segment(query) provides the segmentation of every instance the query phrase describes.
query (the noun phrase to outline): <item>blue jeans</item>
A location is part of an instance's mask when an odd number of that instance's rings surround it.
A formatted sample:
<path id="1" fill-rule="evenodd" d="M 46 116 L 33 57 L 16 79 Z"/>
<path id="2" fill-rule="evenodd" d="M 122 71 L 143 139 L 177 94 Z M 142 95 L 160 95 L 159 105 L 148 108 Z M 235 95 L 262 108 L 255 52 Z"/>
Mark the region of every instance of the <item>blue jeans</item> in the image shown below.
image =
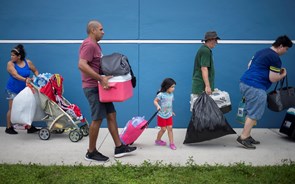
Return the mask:
<path id="1" fill-rule="evenodd" d="M 245 110 L 247 114 L 248 117 L 254 120 L 258 120 L 261 119 L 264 113 L 266 104 L 267 102 L 267 95 L 265 90 L 252 87 L 253 86 L 249 86 L 241 82 L 240 85 L 240 90 L 241 94 L 245 97 L 246 101 L 245 102 Z"/>

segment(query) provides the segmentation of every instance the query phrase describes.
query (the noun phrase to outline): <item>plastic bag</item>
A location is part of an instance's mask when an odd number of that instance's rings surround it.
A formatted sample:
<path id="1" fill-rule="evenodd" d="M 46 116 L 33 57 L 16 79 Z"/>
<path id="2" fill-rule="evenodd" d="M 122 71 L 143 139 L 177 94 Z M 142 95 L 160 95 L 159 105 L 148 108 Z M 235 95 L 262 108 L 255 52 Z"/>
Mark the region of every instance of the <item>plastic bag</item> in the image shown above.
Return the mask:
<path id="1" fill-rule="evenodd" d="M 213 99 L 204 92 L 203 92 L 195 102 L 194 104 L 192 116 L 187 130 L 185 139 L 183 143 L 185 144 L 189 143 L 193 143 L 200 142 L 217 138 L 230 134 L 236 134 L 236 132 L 231 128 L 223 114 L 216 104 Z"/>
<path id="2" fill-rule="evenodd" d="M 36 111 L 36 103 L 35 98 L 33 93 L 29 87 L 25 87 L 14 99 L 13 101 L 11 113 L 11 120 L 12 124 L 24 124 L 31 125 Z"/>
<path id="3" fill-rule="evenodd" d="M 33 92 L 29 87 L 25 87 L 14 99 L 13 101 L 11 113 L 11 120 L 12 124 L 29 125 L 31 125 L 33 121 L 42 121 L 42 120 L 46 115 L 41 107 L 40 100 L 37 92 Z"/>
<path id="4" fill-rule="evenodd" d="M 236 119 L 239 123 L 244 124 L 245 122 L 246 115 L 245 106 L 245 97 L 243 97 L 239 104 L 237 113 L 236 118 Z"/>
<path id="5" fill-rule="evenodd" d="M 236 116 L 236 121 L 242 124 L 245 124 L 247 113 L 245 108 L 246 106 L 246 101 L 245 97 L 243 97 L 239 104 L 238 109 Z M 255 126 L 257 125 L 257 121 L 254 125 Z"/>

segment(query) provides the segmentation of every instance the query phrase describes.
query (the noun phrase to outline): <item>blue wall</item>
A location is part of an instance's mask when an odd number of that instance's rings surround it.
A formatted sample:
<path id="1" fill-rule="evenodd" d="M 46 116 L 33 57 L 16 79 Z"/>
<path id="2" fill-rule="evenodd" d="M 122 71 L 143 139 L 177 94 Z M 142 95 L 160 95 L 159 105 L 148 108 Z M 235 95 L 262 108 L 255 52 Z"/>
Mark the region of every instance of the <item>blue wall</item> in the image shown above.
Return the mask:
<path id="1" fill-rule="evenodd" d="M 74 2 L 69 0 L 47 1 L 29 0 L 25 1 L 0 1 L 0 40 L 82 40 L 87 36 L 85 31 L 87 22 L 91 19 L 98 19 L 103 23 L 105 34 L 104 40 L 201 40 L 207 30 L 216 30 L 223 40 L 274 40 L 278 35 L 286 34 L 294 40 L 295 36 L 295 17 L 293 11 L 295 7 L 295 1 L 287 0 L 267 0 L 253 1 L 231 0 L 224 1 L 216 0 L 188 0 L 184 1 L 176 0 L 127 0 L 123 1 L 119 0 L 89 0 Z M 121 52 L 128 56 L 139 83 L 134 91 L 132 99 L 122 103 L 116 103 L 119 127 L 123 127 L 130 118 L 137 115 L 145 115 L 147 119 L 155 110 L 153 100 L 162 80 L 167 77 L 173 77 L 177 83 L 175 94 L 174 110 L 176 114 L 174 119 L 175 127 L 187 127 L 191 115 L 189 111 L 189 97 L 191 89 L 191 83 L 192 69 L 195 55 L 201 44 L 141 44 L 133 43 L 119 44 L 101 43 L 104 55 L 114 52 Z M 39 44 L 24 44 L 28 56 L 41 72 L 60 73 L 64 78 L 64 97 L 71 102 L 80 106 L 84 114 L 90 120 L 89 108 L 81 88 L 80 73 L 77 67 L 79 44 Z M 243 127 L 234 120 L 237 106 L 241 97 L 238 88 L 239 79 L 245 70 L 250 59 L 257 50 L 270 46 L 270 44 L 228 44 L 220 43 L 214 50 L 216 70 L 216 87 L 229 92 L 231 96 L 233 111 L 225 115 L 232 127 Z M 7 107 L 4 90 L 8 76 L 5 65 L 10 58 L 10 49 L 17 45 L 5 42 L 0 44 L 0 70 L 1 76 L 0 91 L 0 125 L 5 127 Z M 267 109 L 263 118 L 256 127 L 279 127 L 285 112 L 275 113 Z M 282 58 L 284 65 L 288 70 L 290 85 L 295 85 L 294 66 L 295 51 L 292 47 Z M 154 120 L 151 126 L 156 125 Z"/>

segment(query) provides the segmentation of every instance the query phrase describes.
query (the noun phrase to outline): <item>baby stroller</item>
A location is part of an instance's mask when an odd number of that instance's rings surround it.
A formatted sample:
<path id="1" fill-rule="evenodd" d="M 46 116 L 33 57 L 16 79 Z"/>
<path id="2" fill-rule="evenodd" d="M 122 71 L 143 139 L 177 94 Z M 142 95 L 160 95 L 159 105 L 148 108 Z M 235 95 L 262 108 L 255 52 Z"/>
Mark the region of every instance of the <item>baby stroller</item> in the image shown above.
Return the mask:
<path id="1" fill-rule="evenodd" d="M 62 96 L 63 92 L 63 79 L 61 75 L 57 74 L 53 74 L 47 81 L 43 78 L 39 78 L 37 77 L 31 85 L 31 88 L 38 94 L 40 102 L 41 109 L 45 112 L 46 116 L 41 120 L 46 122 L 47 126 L 42 128 L 39 132 L 40 139 L 44 140 L 48 140 L 53 132 L 59 134 L 69 130 L 69 138 L 72 142 L 76 142 L 80 140 L 85 136 L 89 136 L 89 125 L 87 121 L 83 116 L 78 106 L 72 104 Z M 41 86 L 40 83 L 41 79 L 42 79 Z"/>

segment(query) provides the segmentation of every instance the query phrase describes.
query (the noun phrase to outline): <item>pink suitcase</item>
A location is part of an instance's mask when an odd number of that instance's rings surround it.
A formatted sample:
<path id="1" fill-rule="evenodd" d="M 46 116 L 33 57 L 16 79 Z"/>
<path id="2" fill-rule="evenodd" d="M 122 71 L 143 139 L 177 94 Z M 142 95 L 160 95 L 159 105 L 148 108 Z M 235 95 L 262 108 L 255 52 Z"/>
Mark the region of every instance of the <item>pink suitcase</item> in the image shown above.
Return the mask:
<path id="1" fill-rule="evenodd" d="M 120 134 L 120 138 L 123 144 L 128 145 L 129 145 L 133 144 L 142 133 L 143 132 L 145 128 L 147 128 L 149 124 L 156 115 L 157 115 L 158 111 L 153 114 L 153 116 L 147 121 L 143 118 L 145 117 L 134 117 L 130 120 L 129 120 L 124 128 Z"/>

